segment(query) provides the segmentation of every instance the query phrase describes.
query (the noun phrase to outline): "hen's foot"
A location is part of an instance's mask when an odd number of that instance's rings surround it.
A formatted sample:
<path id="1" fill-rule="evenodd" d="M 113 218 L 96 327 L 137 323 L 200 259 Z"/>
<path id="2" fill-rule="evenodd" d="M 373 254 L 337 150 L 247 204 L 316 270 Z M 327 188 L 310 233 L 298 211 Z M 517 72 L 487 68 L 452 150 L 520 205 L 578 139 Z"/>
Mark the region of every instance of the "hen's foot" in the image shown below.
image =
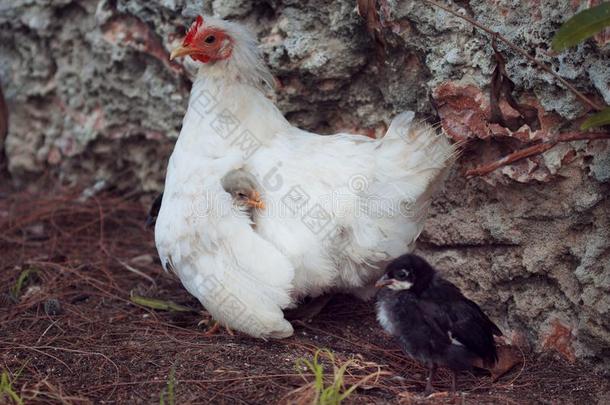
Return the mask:
<path id="1" fill-rule="evenodd" d="M 299 320 L 304 321 L 309 320 L 318 315 L 334 296 L 334 294 L 324 294 L 302 304 L 296 308 L 284 311 L 285 318 L 288 320 Z"/>
<path id="2" fill-rule="evenodd" d="M 209 337 L 217 334 L 220 330 L 222 325 L 217 321 L 210 319 L 202 319 L 198 324 L 198 326 L 207 325 L 207 329 L 204 333 L 203 335 L 207 337 Z M 225 330 L 229 335 L 234 336 L 234 333 L 229 327 L 225 326 Z"/>

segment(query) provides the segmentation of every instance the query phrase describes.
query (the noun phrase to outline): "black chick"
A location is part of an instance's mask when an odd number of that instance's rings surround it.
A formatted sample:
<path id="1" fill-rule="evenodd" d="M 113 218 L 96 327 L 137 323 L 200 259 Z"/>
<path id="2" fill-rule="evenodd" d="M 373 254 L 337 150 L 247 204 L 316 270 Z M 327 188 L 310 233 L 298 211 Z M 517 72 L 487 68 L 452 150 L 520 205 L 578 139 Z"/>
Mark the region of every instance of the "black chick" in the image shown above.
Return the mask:
<path id="1" fill-rule="evenodd" d="M 397 339 L 402 349 L 412 357 L 426 364 L 429 370 L 426 386 L 426 394 L 433 392 L 432 383 L 437 366 L 444 366 L 453 370 L 452 391 L 456 389 L 457 372 L 461 370 L 471 370 L 476 362 L 491 366 L 497 362 L 497 355 L 494 336 L 502 336 L 501 331 L 482 311 L 477 304 L 463 296 L 457 287 L 437 274 L 434 268 L 422 258 L 413 254 L 406 254 L 394 260 L 387 266 L 386 273 L 377 283 L 377 287 L 382 288 L 378 295 L 377 308 L 377 318 L 385 330 Z"/>
<path id="2" fill-rule="evenodd" d="M 163 197 L 163 193 L 162 191 L 155 199 L 151 205 L 145 223 L 146 228 L 150 228 L 154 226 L 159 213 Z"/>

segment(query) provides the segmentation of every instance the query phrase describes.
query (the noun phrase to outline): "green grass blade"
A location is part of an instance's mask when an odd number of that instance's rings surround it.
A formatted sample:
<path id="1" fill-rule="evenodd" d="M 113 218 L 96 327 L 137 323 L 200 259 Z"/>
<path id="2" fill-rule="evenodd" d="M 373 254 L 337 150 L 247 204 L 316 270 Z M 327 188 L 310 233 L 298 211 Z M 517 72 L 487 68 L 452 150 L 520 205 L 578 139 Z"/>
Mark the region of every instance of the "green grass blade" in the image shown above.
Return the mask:
<path id="1" fill-rule="evenodd" d="M 23 405 L 23 400 L 14 390 L 11 383 L 9 373 L 4 370 L 0 376 L 0 400 L 7 396 L 13 400 L 13 401 L 19 405 Z"/>
<path id="2" fill-rule="evenodd" d="M 168 378 L 167 386 L 167 390 L 168 404 L 171 405 L 175 405 L 174 387 L 175 385 L 175 367 L 172 367 L 170 371 L 169 380 Z"/>
<path id="3" fill-rule="evenodd" d="M 13 401 L 19 405 L 24 405 L 24 403 L 21 397 L 14 391 L 13 391 L 11 387 L 10 391 L 7 391 L 7 393 L 13 400 Z"/>
<path id="4" fill-rule="evenodd" d="M 133 294 L 132 293 L 130 300 L 136 304 L 153 309 L 175 312 L 195 312 L 193 309 L 170 301 L 166 301 L 154 298 L 145 297 Z"/>
<path id="5" fill-rule="evenodd" d="M 22 373 L 25 368 L 29 363 L 30 359 L 27 360 L 27 361 L 22 364 L 22 365 L 16 373 L 14 373 L 14 379 L 16 380 L 20 377 Z"/>
<path id="6" fill-rule="evenodd" d="M 597 6 L 581 11 L 564 23 L 555 35 L 552 41 L 552 49 L 556 52 L 560 52 L 579 43 L 587 38 L 592 36 L 606 27 L 610 26 L 610 2 L 606 2 Z"/>
<path id="7" fill-rule="evenodd" d="M 313 387 L 315 392 L 312 404 L 319 405 L 340 405 L 360 384 L 354 384 L 346 390 L 344 377 L 349 367 L 354 364 L 352 360 L 345 361 L 339 368 L 335 364 L 335 358 L 332 352 L 327 349 L 318 349 L 314 354 L 312 361 L 302 358 L 297 359 L 296 366 L 299 373 L 303 373 L 303 369 L 310 370 L 314 376 Z M 332 377 L 332 382 L 326 386 L 325 382 L 325 371 L 323 365 L 319 362 L 322 356 L 327 358 L 333 366 Z M 369 376 L 364 379 L 369 380 Z"/>
<path id="8" fill-rule="evenodd" d="M 17 300 L 21 294 L 23 288 L 32 275 L 35 275 L 38 271 L 30 268 L 22 271 L 19 276 L 14 286 L 11 288 L 10 293 L 13 299 Z"/>
<path id="9" fill-rule="evenodd" d="M 175 382 L 175 367 L 172 367 L 170 372 L 166 386 L 161 392 L 159 401 L 159 405 L 165 405 L 165 398 L 167 395 L 168 405 L 175 405 L 175 396 L 174 392 Z"/>
<path id="10" fill-rule="evenodd" d="M 337 389 L 337 393 L 339 393 L 338 402 L 340 402 L 347 398 L 355 389 L 356 385 L 351 386 L 349 389 L 345 390 L 344 383 L 344 376 L 347 369 L 352 364 L 351 360 L 344 363 L 339 370 L 335 373 L 335 382 Z"/>
<path id="11" fill-rule="evenodd" d="M 588 130 L 588 129 L 602 126 L 606 125 L 610 125 L 610 107 L 606 107 L 606 108 L 599 112 L 593 115 L 583 122 L 581 126 L 581 130 Z"/>

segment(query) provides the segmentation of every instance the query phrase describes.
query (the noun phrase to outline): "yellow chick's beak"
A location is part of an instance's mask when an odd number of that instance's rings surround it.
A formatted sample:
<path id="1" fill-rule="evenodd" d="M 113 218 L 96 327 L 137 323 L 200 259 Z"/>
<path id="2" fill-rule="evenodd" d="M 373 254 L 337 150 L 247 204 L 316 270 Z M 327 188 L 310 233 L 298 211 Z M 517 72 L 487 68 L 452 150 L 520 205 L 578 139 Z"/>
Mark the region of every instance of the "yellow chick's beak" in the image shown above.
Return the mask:
<path id="1" fill-rule="evenodd" d="M 257 191 L 253 191 L 249 198 L 246 202 L 247 205 L 255 208 L 264 209 L 265 205 L 261 198 L 259 193 Z"/>
<path id="2" fill-rule="evenodd" d="M 179 47 L 174 48 L 171 53 L 169 59 L 172 60 L 178 57 L 185 56 L 191 54 L 195 52 L 195 50 L 189 47 L 181 46 L 177 46 Z"/>

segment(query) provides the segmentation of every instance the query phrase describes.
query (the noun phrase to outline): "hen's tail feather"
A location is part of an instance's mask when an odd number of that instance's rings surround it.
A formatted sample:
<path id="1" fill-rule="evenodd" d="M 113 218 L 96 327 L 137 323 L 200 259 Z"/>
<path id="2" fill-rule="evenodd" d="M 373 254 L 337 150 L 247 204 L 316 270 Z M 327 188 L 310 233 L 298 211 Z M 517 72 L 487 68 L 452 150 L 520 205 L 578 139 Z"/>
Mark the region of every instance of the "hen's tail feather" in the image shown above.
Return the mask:
<path id="1" fill-rule="evenodd" d="M 394 117 L 386 133 L 383 140 L 395 137 L 400 137 L 400 134 L 406 132 L 410 128 L 414 118 L 415 114 L 413 111 L 406 111 Z"/>
<path id="2" fill-rule="evenodd" d="M 461 143 L 450 144 L 442 131 L 438 131 L 441 124 L 431 125 L 422 121 L 414 122 L 414 112 L 408 111 L 400 114 L 393 119 L 382 141 L 382 148 L 384 144 L 392 144 L 398 140 L 402 140 L 405 144 L 403 150 L 409 154 L 424 151 L 428 158 L 433 157 L 436 162 L 442 167 L 452 163 L 459 153 Z M 423 166 L 429 168 L 429 164 Z"/>
<path id="3" fill-rule="evenodd" d="M 401 174 L 399 172 L 393 181 L 408 186 L 409 193 L 413 198 L 418 199 L 423 196 L 429 197 L 436 192 L 447 176 L 449 169 L 459 156 L 461 144 L 457 143 L 451 144 L 446 136 L 431 125 L 424 122 L 414 122 L 414 112 L 405 112 L 398 115 L 392 122 L 385 136 L 380 142 L 379 151 L 379 163 L 382 169 L 387 161 L 393 162 L 400 161 Z"/>

